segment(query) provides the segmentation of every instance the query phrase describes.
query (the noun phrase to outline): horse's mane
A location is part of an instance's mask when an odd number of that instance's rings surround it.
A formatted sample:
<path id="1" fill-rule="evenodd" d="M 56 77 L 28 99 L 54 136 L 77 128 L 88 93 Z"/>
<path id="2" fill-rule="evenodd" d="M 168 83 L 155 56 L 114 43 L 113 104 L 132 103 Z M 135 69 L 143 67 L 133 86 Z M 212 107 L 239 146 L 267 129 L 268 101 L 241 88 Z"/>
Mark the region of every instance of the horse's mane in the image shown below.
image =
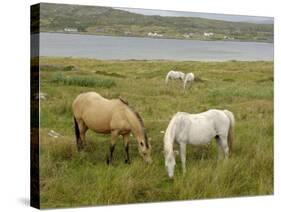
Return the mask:
<path id="1" fill-rule="evenodd" d="M 129 105 L 128 101 L 124 99 L 120 96 L 118 97 L 120 101 L 129 106 Z"/>
<path id="2" fill-rule="evenodd" d="M 120 96 L 118 97 L 120 101 L 129 107 L 129 108 L 135 115 L 139 121 L 141 125 L 144 135 L 145 139 L 145 144 L 147 148 L 149 148 L 147 135 L 146 132 L 144 125 L 143 119 L 142 118 L 138 112 L 130 105 L 128 101 L 124 99 Z"/>

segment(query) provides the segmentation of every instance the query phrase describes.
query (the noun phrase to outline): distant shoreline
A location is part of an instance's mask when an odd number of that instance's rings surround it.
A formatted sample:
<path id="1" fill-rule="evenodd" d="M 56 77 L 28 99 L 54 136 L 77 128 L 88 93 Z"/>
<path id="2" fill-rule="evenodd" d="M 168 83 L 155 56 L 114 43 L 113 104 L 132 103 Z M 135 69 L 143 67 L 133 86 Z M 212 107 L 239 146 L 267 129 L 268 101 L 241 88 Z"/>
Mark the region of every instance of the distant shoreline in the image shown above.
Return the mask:
<path id="1" fill-rule="evenodd" d="M 274 42 L 266 41 L 260 40 L 262 41 L 256 40 L 246 40 L 232 39 L 234 40 L 226 39 L 187 39 L 181 38 L 163 37 L 159 37 L 141 36 L 134 35 L 132 36 L 128 35 L 124 36 L 126 35 L 102 34 L 98 34 L 83 32 L 71 32 L 53 31 L 39 31 L 41 32 L 32 33 L 30 34 L 48 33 L 62 34 L 79 35 L 88 35 L 99 36 L 118 37 L 125 37 L 136 38 L 140 38 L 159 39 L 168 39 L 177 40 L 196 41 L 212 41 L 231 42 L 243 42 L 262 43 L 269 43 L 274 44 Z"/>
<path id="2" fill-rule="evenodd" d="M 90 57 L 69 56 L 68 57 L 60 56 L 39 56 L 39 60 L 41 58 L 58 59 L 58 60 L 66 58 L 67 59 L 87 60 L 92 60 L 99 61 L 104 62 L 102 61 L 111 62 L 145 62 L 143 61 L 150 62 L 176 62 L 178 63 L 183 62 L 202 63 L 226 63 L 231 62 L 236 63 L 248 63 L 263 62 L 274 63 L 274 60 L 236 60 L 232 59 L 228 60 L 202 60 L 183 60 L 163 59 L 101 59 Z M 33 57 L 31 58 L 36 58 L 37 56 Z"/>

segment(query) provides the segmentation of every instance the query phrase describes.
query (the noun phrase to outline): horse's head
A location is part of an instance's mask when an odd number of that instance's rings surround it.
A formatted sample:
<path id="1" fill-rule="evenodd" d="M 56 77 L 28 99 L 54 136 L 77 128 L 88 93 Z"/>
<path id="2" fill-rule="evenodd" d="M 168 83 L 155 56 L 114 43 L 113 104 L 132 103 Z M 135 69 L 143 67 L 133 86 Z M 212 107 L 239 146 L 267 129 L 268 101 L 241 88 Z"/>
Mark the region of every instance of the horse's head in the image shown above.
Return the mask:
<path id="1" fill-rule="evenodd" d="M 176 163 L 175 158 L 175 154 L 177 154 L 173 151 L 169 152 L 165 152 L 165 164 L 168 174 L 169 178 L 173 178 L 174 174 L 174 170 Z"/>
<path id="2" fill-rule="evenodd" d="M 139 130 L 135 130 L 135 132 L 133 132 L 135 135 L 138 145 L 138 149 L 140 154 L 144 160 L 144 161 L 148 163 L 152 163 L 151 154 L 151 146 L 149 140 L 147 136 L 146 130 L 145 130 L 143 121 L 141 117 L 138 112 L 134 111 L 135 116 L 136 116 L 139 123 Z"/>
<path id="3" fill-rule="evenodd" d="M 150 164 L 151 162 L 152 164 L 151 151 L 151 146 L 149 142 L 149 140 L 146 135 L 145 133 L 145 137 L 140 139 L 138 139 L 138 149 L 140 154 L 144 160 L 146 162 Z"/>

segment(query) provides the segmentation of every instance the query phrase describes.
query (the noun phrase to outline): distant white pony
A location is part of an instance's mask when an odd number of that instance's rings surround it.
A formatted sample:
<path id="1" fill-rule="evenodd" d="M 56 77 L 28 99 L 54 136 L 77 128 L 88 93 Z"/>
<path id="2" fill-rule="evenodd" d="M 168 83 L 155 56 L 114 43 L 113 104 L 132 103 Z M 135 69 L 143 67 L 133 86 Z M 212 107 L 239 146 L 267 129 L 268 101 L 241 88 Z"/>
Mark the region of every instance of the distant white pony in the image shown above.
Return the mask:
<path id="1" fill-rule="evenodd" d="M 183 88 L 185 89 L 187 87 L 189 89 L 194 81 L 194 75 L 193 73 L 189 73 L 185 74 L 185 73 L 179 71 L 175 71 L 171 70 L 171 72 L 170 70 L 166 76 L 165 82 L 167 85 L 170 79 L 173 80 L 181 80 L 183 83 Z"/>
<path id="2" fill-rule="evenodd" d="M 179 71 L 175 71 L 171 70 L 171 72 L 170 70 L 166 76 L 165 83 L 168 84 L 169 79 L 174 80 L 182 80 L 184 83 L 184 79 L 185 75 L 184 73 Z"/>
<path id="3" fill-rule="evenodd" d="M 174 115 L 169 124 L 166 130 L 164 138 L 164 146 L 165 164 L 169 177 L 172 178 L 174 174 L 174 168 L 176 164 L 175 159 L 175 154 L 173 150 L 173 145 L 175 141 L 179 144 L 180 148 L 180 156 L 182 165 L 182 169 L 185 174 L 186 168 L 185 164 L 186 162 L 186 144 L 199 145 L 207 144 L 211 142 L 212 138 L 215 138 L 218 146 L 220 150 L 224 152 L 225 159 L 226 157 L 227 159 L 231 150 L 234 137 L 234 127 L 235 121 L 233 113 L 227 110 L 219 110 L 213 109 L 202 113 L 196 114 L 191 114 L 183 112 L 179 112 Z"/>
<path id="4" fill-rule="evenodd" d="M 194 78 L 195 78 L 193 73 L 187 73 L 185 76 L 184 80 L 184 84 L 183 85 L 185 91 L 187 85 L 188 90 L 190 88 L 191 88 L 193 81 L 194 83 Z"/>

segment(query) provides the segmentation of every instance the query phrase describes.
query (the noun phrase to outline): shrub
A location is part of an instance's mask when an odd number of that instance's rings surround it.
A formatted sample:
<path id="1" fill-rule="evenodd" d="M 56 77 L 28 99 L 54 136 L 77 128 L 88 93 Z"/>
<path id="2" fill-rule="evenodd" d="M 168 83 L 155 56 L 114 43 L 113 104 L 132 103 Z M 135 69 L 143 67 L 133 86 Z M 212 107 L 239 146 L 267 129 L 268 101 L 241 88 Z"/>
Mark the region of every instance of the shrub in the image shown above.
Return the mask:
<path id="1" fill-rule="evenodd" d="M 61 65 L 40 65 L 40 70 L 43 71 L 53 71 L 51 72 L 56 71 L 54 72 L 63 71 L 76 71 L 79 69 L 76 66 L 72 65 L 65 66 Z"/>
<path id="2" fill-rule="evenodd" d="M 95 74 L 97 74 L 101 75 L 114 77 L 121 78 L 126 78 L 126 76 L 116 73 L 112 73 L 103 71 L 96 71 Z"/>

